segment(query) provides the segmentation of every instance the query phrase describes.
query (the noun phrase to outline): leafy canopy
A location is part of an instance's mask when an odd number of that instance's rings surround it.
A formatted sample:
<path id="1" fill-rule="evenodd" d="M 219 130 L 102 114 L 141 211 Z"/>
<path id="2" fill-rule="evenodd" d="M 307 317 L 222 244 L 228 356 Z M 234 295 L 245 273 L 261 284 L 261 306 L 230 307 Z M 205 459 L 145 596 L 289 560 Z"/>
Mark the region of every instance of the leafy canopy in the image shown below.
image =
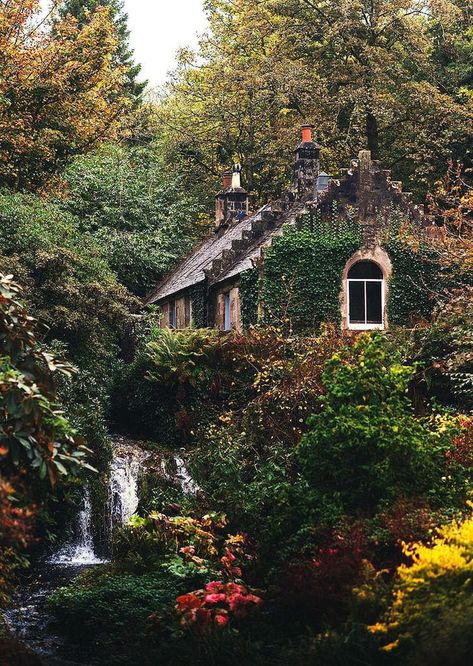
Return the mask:
<path id="1" fill-rule="evenodd" d="M 115 32 L 106 8 L 97 9 L 90 21 L 82 27 L 71 16 L 55 22 L 53 27 L 39 18 L 40 0 L 12 0 L 0 4 L 0 51 L 2 55 L 0 66 L 0 183 L 15 189 L 38 188 L 47 184 L 72 155 L 89 150 L 107 138 L 116 137 L 120 124 L 120 117 L 128 105 L 123 93 L 124 69 L 114 63 L 113 55 L 117 47 Z"/>

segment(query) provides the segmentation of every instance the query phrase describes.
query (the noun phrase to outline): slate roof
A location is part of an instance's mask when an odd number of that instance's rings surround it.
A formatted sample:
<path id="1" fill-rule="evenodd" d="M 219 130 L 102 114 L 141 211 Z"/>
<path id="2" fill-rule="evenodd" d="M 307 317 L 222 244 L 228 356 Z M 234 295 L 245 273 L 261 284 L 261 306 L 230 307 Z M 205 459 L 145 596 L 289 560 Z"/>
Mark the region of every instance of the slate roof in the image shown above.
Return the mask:
<path id="1" fill-rule="evenodd" d="M 259 256 L 263 246 L 270 244 L 272 236 L 281 231 L 282 226 L 293 216 L 304 208 L 304 203 L 277 202 L 277 215 L 272 211 L 276 204 L 269 204 L 263 207 L 255 215 L 238 220 L 234 220 L 227 228 L 217 233 L 213 232 L 169 273 L 165 277 L 153 292 L 149 294 L 145 300 L 145 305 L 163 300 L 206 280 L 212 285 L 239 274 L 253 266 L 253 260 Z"/>

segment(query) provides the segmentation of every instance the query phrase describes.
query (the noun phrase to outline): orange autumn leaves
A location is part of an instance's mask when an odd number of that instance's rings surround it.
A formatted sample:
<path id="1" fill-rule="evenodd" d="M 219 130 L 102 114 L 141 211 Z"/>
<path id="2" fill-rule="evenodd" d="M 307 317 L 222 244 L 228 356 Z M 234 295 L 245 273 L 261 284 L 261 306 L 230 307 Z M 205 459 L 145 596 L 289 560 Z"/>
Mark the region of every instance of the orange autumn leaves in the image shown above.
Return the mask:
<path id="1" fill-rule="evenodd" d="M 125 68 L 116 65 L 113 57 L 117 48 L 117 38 L 106 8 L 99 7 L 81 28 L 73 17 L 62 19 L 41 18 L 39 0 L 0 0 L 0 184 L 19 189 L 38 189 L 54 175 L 70 156 L 93 148 L 103 141 L 115 137 L 120 125 L 120 118 L 128 103 L 123 92 Z"/>

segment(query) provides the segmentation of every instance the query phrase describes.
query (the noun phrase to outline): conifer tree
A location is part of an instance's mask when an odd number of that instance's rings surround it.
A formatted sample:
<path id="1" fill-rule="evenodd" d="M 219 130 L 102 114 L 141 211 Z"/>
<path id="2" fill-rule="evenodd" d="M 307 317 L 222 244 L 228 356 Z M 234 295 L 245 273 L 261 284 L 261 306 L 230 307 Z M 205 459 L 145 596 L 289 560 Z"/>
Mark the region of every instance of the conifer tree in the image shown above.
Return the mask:
<path id="1" fill-rule="evenodd" d="M 73 15 L 82 25 L 88 21 L 88 17 L 100 6 L 104 6 L 108 8 L 110 13 L 110 17 L 116 28 L 118 40 L 118 46 L 116 54 L 116 63 L 126 67 L 127 71 L 125 88 L 129 96 L 138 101 L 147 85 L 147 81 L 139 81 L 138 78 L 142 67 L 134 61 L 134 55 L 129 43 L 128 15 L 124 10 L 124 4 L 123 0 L 64 0 L 59 10 L 60 16 Z"/>

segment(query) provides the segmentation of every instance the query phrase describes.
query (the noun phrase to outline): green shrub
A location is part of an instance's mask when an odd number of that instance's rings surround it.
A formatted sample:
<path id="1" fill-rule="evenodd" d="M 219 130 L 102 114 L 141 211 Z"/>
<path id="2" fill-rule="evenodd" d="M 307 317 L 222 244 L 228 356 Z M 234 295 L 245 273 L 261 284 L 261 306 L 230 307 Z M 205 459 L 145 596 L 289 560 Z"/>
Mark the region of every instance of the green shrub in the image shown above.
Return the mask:
<path id="1" fill-rule="evenodd" d="M 173 577 L 164 572 L 156 572 L 139 575 L 104 573 L 97 578 L 92 575 L 77 579 L 69 587 L 57 590 L 48 601 L 49 608 L 56 614 L 59 627 L 74 641 L 84 642 L 92 649 L 97 648 L 98 656 L 105 659 L 105 663 L 126 664 L 137 663 L 140 654 L 147 655 L 155 650 L 155 640 L 149 633 L 148 618 L 152 613 L 165 610 L 173 606 L 176 595 L 184 592 L 195 584 L 195 580 Z"/>
<path id="2" fill-rule="evenodd" d="M 95 153 L 78 157 L 67 169 L 65 175 L 68 185 L 68 198 L 60 204 L 63 208 L 72 213 L 80 220 L 81 231 L 91 235 L 100 247 L 108 264 L 116 274 L 120 282 L 135 294 L 143 295 L 157 284 L 164 274 L 183 253 L 189 250 L 205 228 L 196 221 L 203 212 L 202 201 L 187 189 L 181 180 L 164 167 L 158 148 L 151 144 L 145 147 L 134 148 L 112 145 L 107 145 Z"/>
<path id="3" fill-rule="evenodd" d="M 402 364 L 399 357 L 390 353 L 382 336 L 378 335 L 360 337 L 353 348 L 335 356 L 327 363 L 323 378 L 326 393 L 322 400 L 322 412 L 309 419 L 309 431 L 302 439 L 297 456 L 302 475 L 305 480 L 309 504 L 319 517 L 334 520 L 346 514 L 375 513 L 385 502 L 392 503 L 399 497 L 425 496 L 434 504 L 464 501 L 466 489 L 461 470 L 450 469 L 447 474 L 447 453 L 453 449 L 452 439 L 457 432 L 456 423 L 446 418 L 441 427 L 436 428 L 436 421 L 416 417 L 407 394 L 409 383 L 416 369 Z"/>

